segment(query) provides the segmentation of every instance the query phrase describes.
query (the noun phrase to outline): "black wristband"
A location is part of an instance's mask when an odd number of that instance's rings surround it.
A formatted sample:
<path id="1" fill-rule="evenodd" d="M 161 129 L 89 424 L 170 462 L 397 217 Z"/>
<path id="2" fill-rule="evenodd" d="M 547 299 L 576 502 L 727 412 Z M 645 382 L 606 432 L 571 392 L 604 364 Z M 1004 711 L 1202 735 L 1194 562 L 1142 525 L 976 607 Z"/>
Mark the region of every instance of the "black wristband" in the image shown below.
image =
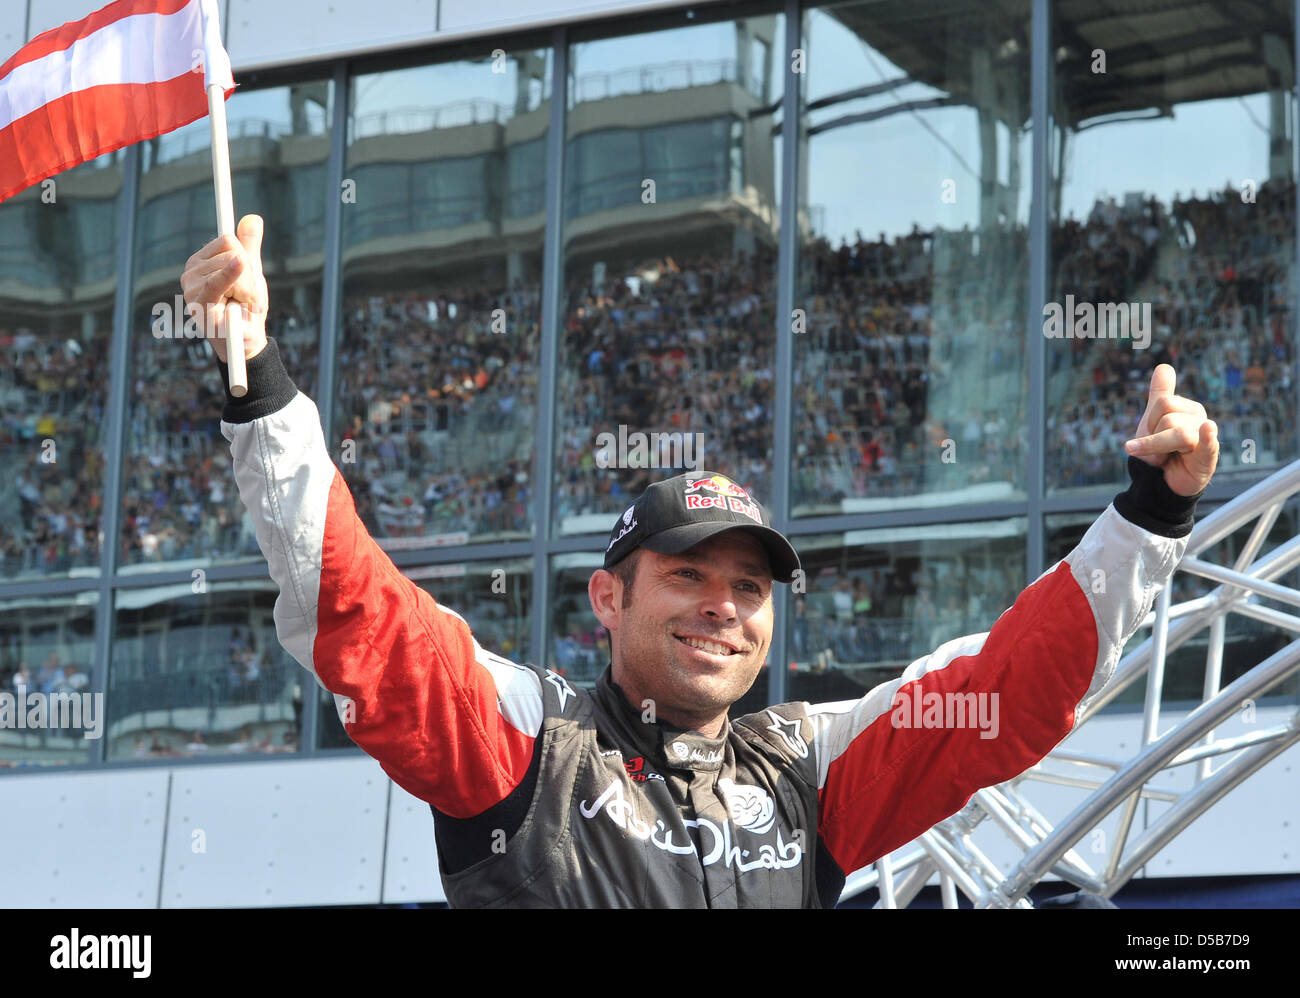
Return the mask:
<path id="1" fill-rule="evenodd" d="M 226 399 L 221 418 L 226 423 L 247 423 L 280 410 L 294 398 L 298 390 L 285 368 L 275 338 L 268 337 L 266 347 L 253 357 L 246 360 L 248 393 L 240 399 L 230 393 L 228 364 L 217 360 Z"/>
<path id="2" fill-rule="evenodd" d="M 1193 528 L 1195 507 L 1204 490 L 1193 496 L 1181 496 L 1171 490 L 1165 481 L 1162 468 L 1150 465 L 1132 456 L 1128 457 L 1128 470 L 1132 484 L 1128 490 L 1116 496 L 1114 502 L 1115 508 L 1126 520 L 1150 532 L 1173 538 L 1179 538 L 1189 535 Z"/>

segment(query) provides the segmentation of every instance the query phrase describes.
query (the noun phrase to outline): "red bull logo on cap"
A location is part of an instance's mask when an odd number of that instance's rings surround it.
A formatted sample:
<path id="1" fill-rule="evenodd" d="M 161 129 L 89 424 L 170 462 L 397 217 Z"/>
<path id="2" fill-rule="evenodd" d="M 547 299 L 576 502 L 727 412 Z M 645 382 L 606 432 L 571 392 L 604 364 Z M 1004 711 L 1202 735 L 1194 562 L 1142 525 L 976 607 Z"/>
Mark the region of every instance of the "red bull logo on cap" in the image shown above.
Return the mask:
<path id="1" fill-rule="evenodd" d="M 699 478 L 687 477 L 684 491 L 686 495 L 697 494 L 703 489 L 718 495 L 740 498 L 752 501 L 748 493 L 725 476 L 714 474 Z"/>
<path id="2" fill-rule="evenodd" d="M 687 509 L 716 508 L 740 513 L 761 524 L 762 520 L 759 508 L 749 495 L 747 491 L 724 476 L 715 474 L 698 478 L 687 477 L 684 492 Z"/>

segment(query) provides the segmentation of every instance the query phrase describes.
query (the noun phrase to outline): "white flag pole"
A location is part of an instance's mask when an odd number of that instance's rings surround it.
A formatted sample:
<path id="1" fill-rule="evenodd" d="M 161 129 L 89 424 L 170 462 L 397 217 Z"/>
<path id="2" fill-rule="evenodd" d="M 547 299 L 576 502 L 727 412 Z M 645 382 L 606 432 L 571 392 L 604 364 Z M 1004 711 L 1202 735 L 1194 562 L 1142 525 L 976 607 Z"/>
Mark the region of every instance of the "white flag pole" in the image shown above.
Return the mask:
<path id="1" fill-rule="evenodd" d="M 202 0 L 205 85 L 208 101 L 216 211 L 220 235 L 236 235 L 225 109 L 225 84 L 212 78 L 221 75 L 220 67 L 224 67 L 224 75 L 229 78 L 229 62 L 221 42 L 216 0 Z M 241 307 L 229 302 L 224 309 L 217 309 L 218 332 L 225 331 L 230 392 L 233 397 L 243 397 L 247 392 L 247 385 Z"/>

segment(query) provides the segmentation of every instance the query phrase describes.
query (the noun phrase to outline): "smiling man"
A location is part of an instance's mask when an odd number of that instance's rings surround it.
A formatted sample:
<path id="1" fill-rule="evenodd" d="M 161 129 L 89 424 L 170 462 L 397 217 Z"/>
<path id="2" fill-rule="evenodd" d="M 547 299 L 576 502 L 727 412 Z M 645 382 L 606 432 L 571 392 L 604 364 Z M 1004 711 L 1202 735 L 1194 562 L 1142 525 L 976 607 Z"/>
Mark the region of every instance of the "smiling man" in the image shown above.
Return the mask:
<path id="1" fill-rule="evenodd" d="M 612 679 L 632 703 L 653 703 L 658 717 L 714 737 L 721 732 L 728 709 L 749 690 L 766 660 L 773 626 L 772 581 L 791 582 L 800 563 L 786 537 L 771 528 L 762 509 L 744 490 L 721 475 L 699 472 L 651 485 L 617 523 L 605 556 L 605 570 L 593 574 L 588 587 L 593 610 L 612 636 Z"/>
<path id="2" fill-rule="evenodd" d="M 1069 733 L 1080 711 L 1100 690 L 1185 548 L 1196 502 L 1218 463 L 1217 429 L 1198 403 L 1175 395 L 1174 369 L 1157 366 L 1136 437 L 1126 445 L 1132 486 L 1104 511 L 1072 552 L 1040 577 L 983 633 L 948 641 L 860 699 L 831 704 L 786 703 L 732 720 L 727 711 L 751 687 L 769 653 L 773 619 L 772 587 L 798 578 L 799 558 L 754 496 L 723 475 L 699 471 L 654 484 L 614 523 L 603 561 L 588 583 L 592 609 L 611 635 L 611 664 L 589 692 L 550 670 L 511 662 L 479 646 L 465 621 L 403 576 L 358 520 L 349 490 L 328 455 L 315 405 L 294 386 L 264 328 L 268 296 L 260 265 L 261 220 L 251 215 L 240 224 L 238 241 L 222 236 L 191 257 L 182 278 L 186 299 L 210 306 L 230 299 L 246 306 L 247 395 L 226 400 L 220 429 L 231 445 L 238 488 L 280 592 L 273 612 L 279 641 L 334 696 L 347 732 L 397 783 L 431 806 L 443 884 L 452 906 L 739 907 L 823 907 L 835 904 L 847 873 L 869 864 L 962 808 L 977 789 L 1010 779 L 1037 762 Z M 935 698 L 997 700 L 997 731 L 975 720 L 898 724 L 896 711 Z"/>

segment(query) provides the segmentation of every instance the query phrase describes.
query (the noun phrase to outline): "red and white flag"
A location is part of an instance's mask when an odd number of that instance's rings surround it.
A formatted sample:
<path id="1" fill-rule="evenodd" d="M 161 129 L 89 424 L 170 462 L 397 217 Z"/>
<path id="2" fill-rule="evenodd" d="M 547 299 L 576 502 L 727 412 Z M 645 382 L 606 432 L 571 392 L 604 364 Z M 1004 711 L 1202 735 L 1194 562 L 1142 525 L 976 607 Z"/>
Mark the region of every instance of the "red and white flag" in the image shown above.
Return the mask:
<path id="1" fill-rule="evenodd" d="M 79 21 L 68 23 L 37 36 L 0 67 L 0 201 L 59 172 L 125 146 L 174 130 L 208 113 L 207 84 L 220 84 L 226 97 L 235 90 L 230 62 L 221 42 L 215 0 L 118 0 Z"/>

